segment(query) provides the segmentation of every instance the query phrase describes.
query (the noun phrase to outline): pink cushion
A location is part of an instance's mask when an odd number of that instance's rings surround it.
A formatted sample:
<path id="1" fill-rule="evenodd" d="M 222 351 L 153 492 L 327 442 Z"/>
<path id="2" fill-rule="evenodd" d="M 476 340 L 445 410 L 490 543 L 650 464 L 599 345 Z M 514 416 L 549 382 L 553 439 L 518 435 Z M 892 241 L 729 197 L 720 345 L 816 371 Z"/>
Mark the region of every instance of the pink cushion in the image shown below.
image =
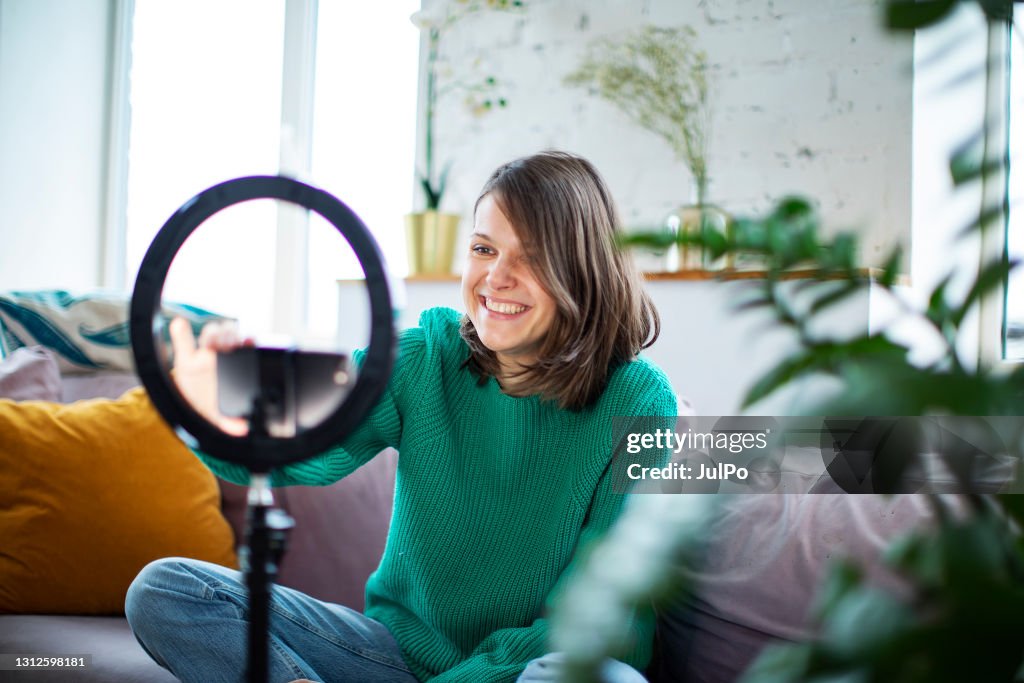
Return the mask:
<path id="1" fill-rule="evenodd" d="M 906 597 L 906 585 L 881 560 L 883 552 L 896 537 L 934 523 L 925 496 L 911 495 L 892 496 L 839 494 L 740 494 L 725 497 L 707 532 L 708 545 L 698 566 L 679 569 L 694 581 L 694 593 L 666 610 L 658 624 L 663 654 L 659 679 L 690 683 L 722 683 L 735 680 L 770 641 L 803 641 L 815 634 L 810 611 L 833 562 L 844 558 L 855 562 L 864 570 L 869 583 L 895 596 Z"/>
<path id="2" fill-rule="evenodd" d="M 17 349 L 0 363 L 0 398 L 6 398 L 17 401 L 31 400 L 52 401 L 59 401 L 61 396 L 61 377 L 56 359 L 51 351 L 41 346 L 32 346 Z"/>
<path id="3" fill-rule="evenodd" d="M 79 400 L 93 398 L 118 398 L 126 391 L 140 384 L 140 378 L 134 373 L 112 371 L 88 374 L 63 376 L 62 380 L 60 401 L 64 403 L 71 403 Z"/>

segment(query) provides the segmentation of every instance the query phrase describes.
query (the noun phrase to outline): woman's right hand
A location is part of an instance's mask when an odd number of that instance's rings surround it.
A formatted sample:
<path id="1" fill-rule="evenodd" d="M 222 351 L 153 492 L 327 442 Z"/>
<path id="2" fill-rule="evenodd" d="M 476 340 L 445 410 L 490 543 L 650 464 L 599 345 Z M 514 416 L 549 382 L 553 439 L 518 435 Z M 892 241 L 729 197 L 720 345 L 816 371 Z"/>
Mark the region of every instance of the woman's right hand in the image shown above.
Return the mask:
<path id="1" fill-rule="evenodd" d="M 190 322 L 178 316 L 171 321 L 169 329 L 174 359 L 172 376 L 179 391 L 199 414 L 226 433 L 236 436 L 244 436 L 248 431 L 247 421 L 242 418 L 224 416 L 219 410 L 217 387 L 217 353 L 230 351 L 242 346 L 253 345 L 252 339 L 241 339 L 234 324 L 223 322 L 208 322 L 202 329 L 197 343 Z"/>

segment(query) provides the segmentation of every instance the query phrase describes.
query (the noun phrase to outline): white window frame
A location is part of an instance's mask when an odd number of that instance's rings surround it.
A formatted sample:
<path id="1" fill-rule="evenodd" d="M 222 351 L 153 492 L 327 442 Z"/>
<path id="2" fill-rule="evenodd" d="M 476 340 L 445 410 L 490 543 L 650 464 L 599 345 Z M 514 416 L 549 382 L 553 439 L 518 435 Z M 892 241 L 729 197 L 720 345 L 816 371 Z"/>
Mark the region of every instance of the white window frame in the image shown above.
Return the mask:
<path id="1" fill-rule="evenodd" d="M 102 287 L 124 290 L 132 287 L 126 269 L 128 158 L 131 123 L 130 92 L 131 55 L 135 1 L 131 0 L 114 0 L 114 32 L 111 49 L 111 82 L 109 94 L 107 158 L 101 277 Z M 279 173 L 301 179 L 309 176 L 311 169 L 314 89 L 315 85 L 318 0 L 286 0 L 282 81 L 281 132 L 279 147 Z M 278 332 L 305 328 L 308 316 L 305 280 L 308 268 L 308 213 L 281 202 L 278 211 L 278 232 L 275 249 L 274 295 L 271 326 Z"/>
<path id="2" fill-rule="evenodd" d="M 105 192 L 101 233 L 101 286 L 112 289 L 126 289 L 131 283 L 127 283 L 126 262 L 128 165 L 129 138 L 131 127 L 130 89 L 131 51 L 133 32 L 134 0 L 113 0 L 113 33 L 111 42 L 110 87 L 107 100 L 109 104 L 107 125 L 108 135 L 106 148 Z"/>
<path id="3" fill-rule="evenodd" d="M 1010 42 L 1013 38 L 1010 28 L 1002 23 L 990 23 L 988 33 L 988 111 L 1000 110 L 1004 114 L 992 120 L 988 137 L 989 149 L 984 151 L 989 158 L 997 158 L 1005 155 L 1009 139 L 1009 98 L 1012 94 L 1009 89 L 1009 60 Z M 980 301 L 978 320 L 978 366 L 1007 373 L 1024 359 L 1009 359 L 1005 357 L 1006 310 L 1007 286 L 1005 282 L 1002 286 L 995 288 Z M 1009 214 L 1003 213 L 1000 224 L 990 226 L 981 233 L 978 269 L 998 258 L 1007 258 Z M 993 206 L 1006 200 L 1008 189 L 1008 170 L 1003 168 L 1001 173 L 991 173 L 983 177 L 980 195 L 980 206 Z"/>

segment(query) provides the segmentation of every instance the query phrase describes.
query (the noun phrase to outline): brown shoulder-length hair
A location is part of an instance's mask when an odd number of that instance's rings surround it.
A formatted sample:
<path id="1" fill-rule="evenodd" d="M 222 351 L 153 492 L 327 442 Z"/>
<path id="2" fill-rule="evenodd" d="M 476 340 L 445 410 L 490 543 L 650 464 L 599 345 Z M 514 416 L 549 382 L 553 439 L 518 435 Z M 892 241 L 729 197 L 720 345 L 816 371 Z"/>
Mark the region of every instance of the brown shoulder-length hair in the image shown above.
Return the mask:
<path id="1" fill-rule="evenodd" d="M 511 224 L 528 255 L 534 275 L 556 303 L 556 317 L 540 347 L 537 361 L 522 371 L 521 394 L 537 394 L 575 411 L 594 403 L 604 389 L 610 372 L 619 364 L 634 359 L 638 352 L 654 343 L 660 333 L 660 319 L 630 255 L 619 248 L 615 241 L 620 228 L 614 202 L 602 177 L 590 162 L 570 153 L 549 151 L 511 161 L 498 168 L 484 185 L 476 204 L 490 194 Z M 461 334 L 472 352 L 466 365 L 483 380 L 500 373 L 496 355 L 482 344 L 468 315 L 462 317 Z"/>

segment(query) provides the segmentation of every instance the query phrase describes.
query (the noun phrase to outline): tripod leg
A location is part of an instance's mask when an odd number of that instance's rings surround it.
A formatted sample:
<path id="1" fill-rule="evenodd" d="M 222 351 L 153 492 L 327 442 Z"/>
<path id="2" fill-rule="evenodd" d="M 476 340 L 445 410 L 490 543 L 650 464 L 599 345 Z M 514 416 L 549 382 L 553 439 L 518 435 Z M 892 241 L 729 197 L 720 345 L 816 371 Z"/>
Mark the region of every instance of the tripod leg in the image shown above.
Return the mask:
<path id="1" fill-rule="evenodd" d="M 273 508 L 273 499 L 267 474 L 253 474 L 248 497 L 246 546 L 243 550 L 242 562 L 249 594 L 249 622 L 247 672 L 246 680 L 250 683 L 265 683 L 268 678 L 269 601 L 271 588 L 276 578 L 278 566 L 285 550 L 287 532 L 293 525 L 293 521 L 284 511 Z"/>

